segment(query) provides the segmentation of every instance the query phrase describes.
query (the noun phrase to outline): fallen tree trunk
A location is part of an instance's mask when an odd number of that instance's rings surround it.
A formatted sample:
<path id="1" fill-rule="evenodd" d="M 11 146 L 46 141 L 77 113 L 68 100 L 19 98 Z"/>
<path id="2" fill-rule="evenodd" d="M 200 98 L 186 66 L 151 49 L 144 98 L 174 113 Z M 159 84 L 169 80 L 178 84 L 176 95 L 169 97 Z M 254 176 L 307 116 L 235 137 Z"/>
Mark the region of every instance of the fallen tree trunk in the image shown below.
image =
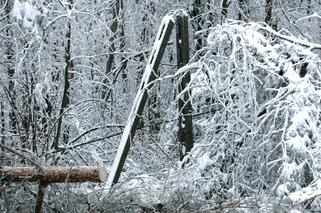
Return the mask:
<path id="1" fill-rule="evenodd" d="M 25 181 L 34 182 L 39 181 L 47 184 L 52 183 L 75 182 L 105 182 L 108 176 L 106 168 L 102 167 L 80 166 L 82 167 L 43 167 L 39 168 L 35 167 L 6 167 L 8 166 L 2 167 L 0 165 L 0 181 L 11 182 L 18 182 Z"/>

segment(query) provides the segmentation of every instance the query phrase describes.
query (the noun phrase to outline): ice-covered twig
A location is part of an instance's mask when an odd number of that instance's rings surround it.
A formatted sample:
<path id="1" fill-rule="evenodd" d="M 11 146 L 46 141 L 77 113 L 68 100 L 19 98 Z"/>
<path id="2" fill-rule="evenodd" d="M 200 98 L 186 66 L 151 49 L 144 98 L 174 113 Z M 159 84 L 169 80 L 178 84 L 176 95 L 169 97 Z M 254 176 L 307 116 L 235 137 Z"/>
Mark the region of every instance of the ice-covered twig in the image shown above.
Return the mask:
<path id="1" fill-rule="evenodd" d="M 257 25 L 258 27 L 258 29 L 265 31 L 278 37 L 281 39 L 285 40 L 292 43 L 305 47 L 310 49 L 311 51 L 317 49 L 321 49 L 321 45 L 319 44 L 313 43 L 300 39 L 290 36 L 284 35 L 276 31 L 275 31 L 269 27 L 265 27 L 261 25 Z"/>
<path id="2" fill-rule="evenodd" d="M 320 14 L 319 16 L 316 12 L 311 15 L 306 16 L 298 19 L 298 20 L 295 21 L 296 23 L 302 21 L 306 20 L 307 19 L 316 18 L 321 19 L 321 18 Z"/>

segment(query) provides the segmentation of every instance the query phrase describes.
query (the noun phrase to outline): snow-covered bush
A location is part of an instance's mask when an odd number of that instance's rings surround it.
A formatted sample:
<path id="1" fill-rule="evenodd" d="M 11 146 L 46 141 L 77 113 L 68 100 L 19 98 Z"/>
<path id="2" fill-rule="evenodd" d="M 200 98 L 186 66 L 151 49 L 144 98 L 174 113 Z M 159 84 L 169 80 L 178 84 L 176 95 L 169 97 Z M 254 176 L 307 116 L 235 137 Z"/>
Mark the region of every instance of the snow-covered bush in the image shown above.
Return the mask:
<path id="1" fill-rule="evenodd" d="M 280 34 L 265 26 L 253 23 L 231 22 L 211 29 L 207 41 L 207 45 L 200 54 L 200 67 L 193 75 L 191 85 L 193 106 L 198 116 L 194 120 L 196 140 L 196 144 L 190 154 L 185 158 L 178 178 L 181 186 L 186 186 L 208 198 L 224 199 L 263 193 L 282 196 L 307 186 L 319 179 L 321 161 L 320 136 L 320 104 L 321 96 L 320 85 L 321 81 L 319 59 L 311 50 L 317 46 L 288 35 Z"/>

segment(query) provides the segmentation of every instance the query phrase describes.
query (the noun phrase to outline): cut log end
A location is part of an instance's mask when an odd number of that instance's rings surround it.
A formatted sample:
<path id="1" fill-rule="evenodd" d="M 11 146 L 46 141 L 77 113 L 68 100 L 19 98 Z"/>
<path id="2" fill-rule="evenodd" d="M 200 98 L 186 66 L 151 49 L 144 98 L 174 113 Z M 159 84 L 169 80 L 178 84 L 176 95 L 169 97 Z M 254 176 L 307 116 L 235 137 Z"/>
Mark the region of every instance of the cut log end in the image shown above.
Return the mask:
<path id="1" fill-rule="evenodd" d="M 108 177 L 107 169 L 104 167 L 100 167 L 99 170 L 99 178 L 100 182 L 106 182 Z"/>
<path id="2" fill-rule="evenodd" d="M 40 168 L 32 167 L 0 167 L 0 181 L 11 182 L 18 182 L 25 181 L 34 182 L 38 181 L 49 184 L 50 183 L 76 182 L 104 182 L 108 179 L 108 174 L 106 168 L 104 167 L 78 166 L 80 167 L 44 167 Z"/>

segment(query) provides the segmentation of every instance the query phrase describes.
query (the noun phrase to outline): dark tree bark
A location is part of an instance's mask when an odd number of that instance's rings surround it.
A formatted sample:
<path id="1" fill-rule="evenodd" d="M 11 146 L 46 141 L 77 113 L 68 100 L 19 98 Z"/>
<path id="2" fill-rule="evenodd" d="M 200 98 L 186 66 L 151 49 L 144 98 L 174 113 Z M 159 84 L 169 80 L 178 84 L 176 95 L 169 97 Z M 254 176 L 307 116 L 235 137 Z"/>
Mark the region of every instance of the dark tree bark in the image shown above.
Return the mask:
<path id="1" fill-rule="evenodd" d="M 248 9 L 249 5 L 247 4 L 249 4 L 248 0 L 238 0 L 238 5 L 239 9 L 238 16 L 238 20 L 247 21 L 248 21 L 248 19 L 249 7 Z"/>
<path id="2" fill-rule="evenodd" d="M 9 126 L 13 131 L 14 135 L 18 133 L 18 123 L 16 111 L 16 102 L 15 83 L 14 79 L 15 73 L 15 68 L 14 53 L 12 41 L 8 39 L 6 39 L 4 43 L 5 43 L 6 49 L 5 53 L 6 59 L 8 79 L 8 95 L 11 100 L 10 102 L 11 108 L 10 112 L 9 113 Z M 9 1 L 2 0 L 0 5 L 5 7 L 4 8 L 6 16 L 6 21 L 8 25 L 11 23 L 10 15 L 9 15 L 11 10 L 13 6 L 13 1 L 7 0 Z M 12 35 L 11 29 L 7 26 L 3 29 L 5 29 L 5 34 L 7 38 L 10 38 Z"/>
<path id="3" fill-rule="evenodd" d="M 231 1 L 227 0 L 222 0 L 221 11 L 222 18 L 222 22 L 227 18 L 228 10 L 228 8 L 231 3 Z"/>
<path id="4" fill-rule="evenodd" d="M 158 124 L 157 126 L 156 121 L 160 118 L 160 114 L 158 108 L 158 99 L 157 95 L 158 91 L 158 85 L 155 85 L 155 88 L 156 92 L 152 94 L 150 94 L 147 101 L 148 108 L 147 117 L 149 117 L 145 120 L 141 119 L 139 125 L 141 127 L 142 127 L 147 123 L 148 123 L 150 128 L 149 128 L 151 133 L 154 133 L 159 131 Z M 141 50 L 143 51 L 146 45 L 149 43 L 151 35 L 151 30 L 150 21 L 154 15 L 156 8 L 155 3 L 148 1 L 144 3 L 144 14 L 142 20 L 143 28 L 140 34 L 140 42 Z M 144 53 L 139 56 L 139 60 L 140 64 L 138 68 L 137 79 L 137 85 L 140 82 L 143 75 L 144 67 L 147 60 L 145 55 Z"/>
<path id="5" fill-rule="evenodd" d="M 307 9 L 307 13 L 309 16 L 312 12 L 311 11 L 311 0 L 307 0 L 308 5 Z"/>
<path id="6" fill-rule="evenodd" d="M 4 144 L 5 144 L 5 135 L 4 137 L 5 131 L 4 132 L 5 128 L 5 116 L 3 108 L 3 104 L 4 103 L 0 102 L 0 120 L 1 124 L 0 129 L 1 127 L 0 131 L 1 137 L 0 135 L 1 139 L 1 143 Z M 3 151 L 3 148 L 0 149 Z"/>
<path id="7" fill-rule="evenodd" d="M 142 21 L 143 28 L 140 34 L 140 40 L 139 44 L 141 48 L 141 51 L 143 51 L 145 47 L 149 42 L 149 39 L 151 35 L 150 32 L 151 31 L 150 26 L 150 20 L 154 14 L 155 12 L 155 6 L 153 3 L 149 2 L 145 2 L 144 7 L 144 12 L 143 16 Z M 138 82 L 137 80 L 138 85 L 140 81 L 144 70 L 145 61 L 147 61 L 146 55 L 143 52 L 139 57 L 139 61 L 141 64 L 138 69 L 139 72 L 137 76 Z"/>
<path id="8" fill-rule="evenodd" d="M 43 200 L 44 200 L 45 192 L 47 185 L 47 184 L 40 182 L 38 188 L 37 198 L 36 202 L 35 213 L 41 213 Z"/>
<path id="9" fill-rule="evenodd" d="M 59 142 L 61 134 L 62 125 L 63 117 L 64 112 L 70 103 L 70 81 L 73 77 L 73 73 L 71 72 L 73 68 L 74 67 L 73 62 L 71 59 L 71 23 L 70 20 L 67 24 L 66 42 L 65 53 L 65 66 L 63 79 L 64 81 L 64 85 L 62 97 L 61 108 L 60 106 L 59 116 L 57 124 L 57 127 L 55 139 L 52 147 L 56 150 L 58 150 Z M 68 140 L 68 133 L 64 133 L 63 136 L 65 142 L 69 141 Z M 72 9 L 73 1 L 71 0 L 69 5 L 69 9 Z"/>
<path id="10" fill-rule="evenodd" d="M 273 29 L 276 30 L 277 28 L 277 14 L 275 13 L 273 13 L 273 0 L 266 0 L 265 13 L 266 11 L 265 22 L 266 23 Z"/>
<path id="11" fill-rule="evenodd" d="M 178 140 L 181 146 L 180 153 L 180 160 L 182 160 L 187 153 L 190 152 L 193 146 L 193 135 L 192 112 L 192 107 L 190 99 L 190 94 L 187 90 L 178 101 L 179 114 L 178 127 Z M 186 16 L 178 16 L 176 20 L 176 34 L 177 56 L 177 63 L 178 69 L 188 64 L 189 60 L 189 54 L 188 17 Z M 180 76 L 180 82 L 178 86 L 178 94 L 182 93 L 189 83 L 191 78 L 190 75 L 190 71 Z"/>
<path id="12" fill-rule="evenodd" d="M 120 3 L 120 12 L 119 10 L 120 17 L 122 20 L 120 25 L 119 23 L 120 33 L 120 52 L 122 53 L 121 56 L 121 65 L 120 69 L 122 74 L 122 80 L 128 81 L 127 80 L 127 61 L 128 61 L 124 55 L 125 47 L 126 47 L 125 34 L 125 25 L 124 21 L 125 21 L 124 17 L 124 13 L 123 0 L 120 0 L 119 5 Z"/>
<path id="13" fill-rule="evenodd" d="M 106 63 L 106 67 L 105 74 L 106 75 L 110 74 L 113 68 L 114 63 L 115 59 L 115 55 L 116 47 L 115 42 L 116 44 L 116 35 L 119 23 L 118 22 L 121 2 L 121 0 L 117 0 L 114 2 L 114 6 L 112 10 L 112 23 L 110 27 L 110 30 L 112 34 L 110 37 L 109 41 L 110 45 L 108 49 L 109 55 L 108 53 L 108 58 Z M 102 88 L 102 99 L 107 100 L 109 97 L 111 93 L 107 93 L 108 88 L 104 85 Z M 104 78 L 103 82 L 104 84 L 108 84 L 108 79 L 106 78 Z"/>
<path id="14" fill-rule="evenodd" d="M 192 20 L 192 25 L 194 34 L 195 48 L 195 52 L 196 52 L 202 48 L 203 44 L 203 39 L 201 35 L 195 35 L 195 32 L 202 30 L 202 19 L 201 15 L 202 13 L 202 9 L 201 0 L 194 0 L 193 3 L 191 14 Z"/>

